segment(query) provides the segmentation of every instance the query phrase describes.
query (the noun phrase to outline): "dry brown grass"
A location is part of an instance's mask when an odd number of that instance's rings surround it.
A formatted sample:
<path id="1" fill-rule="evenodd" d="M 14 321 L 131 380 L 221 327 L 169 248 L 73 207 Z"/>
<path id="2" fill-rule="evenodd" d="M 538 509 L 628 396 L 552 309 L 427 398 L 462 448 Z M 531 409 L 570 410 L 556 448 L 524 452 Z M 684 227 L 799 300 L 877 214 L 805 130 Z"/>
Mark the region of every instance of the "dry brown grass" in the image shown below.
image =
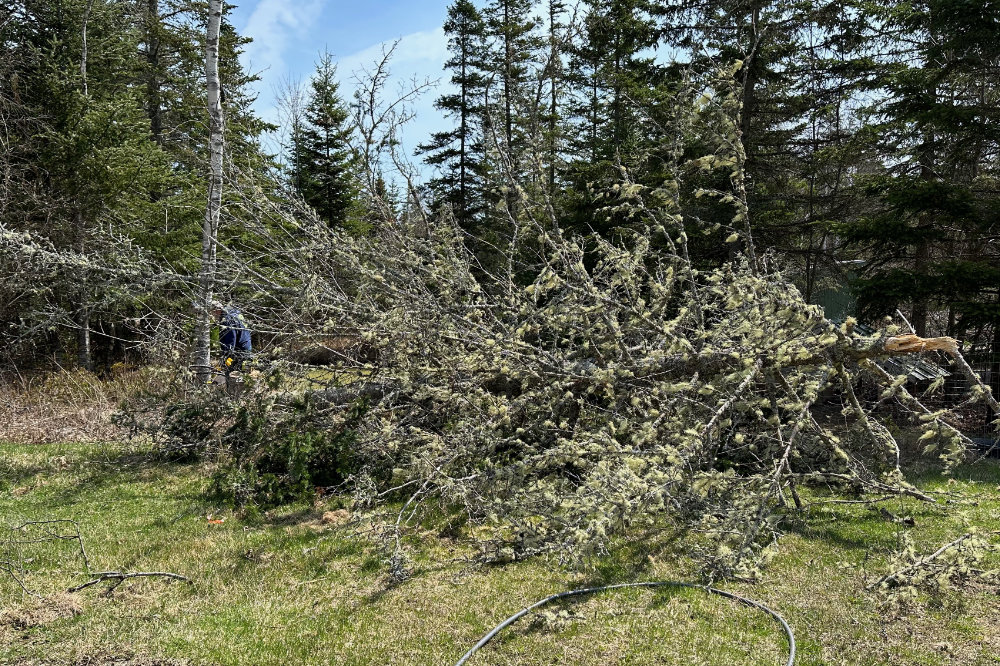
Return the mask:
<path id="1" fill-rule="evenodd" d="M 150 380 L 150 372 L 121 367 L 114 369 L 111 379 L 103 379 L 85 370 L 61 370 L 20 379 L 15 383 L 0 384 L 0 441 L 22 444 L 38 444 L 48 442 L 98 442 L 118 439 L 121 433 L 111 420 L 121 401 L 138 391 Z"/>
<path id="2" fill-rule="evenodd" d="M 27 605 L 0 610 L 0 627 L 22 630 L 45 626 L 57 620 L 72 617 L 79 614 L 82 610 L 79 597 L 68 593 L 55 593 L 43 599 L 36 600 Z"/>

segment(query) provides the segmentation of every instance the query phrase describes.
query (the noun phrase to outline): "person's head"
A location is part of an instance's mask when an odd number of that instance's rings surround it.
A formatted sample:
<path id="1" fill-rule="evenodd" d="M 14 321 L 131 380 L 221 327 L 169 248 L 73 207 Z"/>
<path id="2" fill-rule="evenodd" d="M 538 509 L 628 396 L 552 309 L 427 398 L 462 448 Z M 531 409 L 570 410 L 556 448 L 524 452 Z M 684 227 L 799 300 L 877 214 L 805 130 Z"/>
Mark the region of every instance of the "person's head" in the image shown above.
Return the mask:
<path id="1" fill-rule="evenodd" d="M 210 307 L 209 309 L 214 319 L 218 320 L 222 318 L 224 311 L 223 307 L 220 301 L 213 299 L 210 303 Z"/>

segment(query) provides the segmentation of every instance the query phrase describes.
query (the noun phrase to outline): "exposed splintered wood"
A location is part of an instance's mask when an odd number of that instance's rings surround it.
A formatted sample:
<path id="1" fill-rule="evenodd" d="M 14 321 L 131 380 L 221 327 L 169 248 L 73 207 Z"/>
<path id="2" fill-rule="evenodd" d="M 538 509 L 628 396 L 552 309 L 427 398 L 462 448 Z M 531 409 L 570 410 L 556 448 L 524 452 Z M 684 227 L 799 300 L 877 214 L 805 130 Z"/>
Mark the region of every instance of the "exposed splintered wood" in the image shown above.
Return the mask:
<path id="1" fill-rule="evenodd" d="M 950 337 L 923 338 L 912 334 L 889 337 L 884 345 L 887 352 L 918 352 L 943 351 L 953 355 L 958 353 L 958 344 L 956 340 Z"/>

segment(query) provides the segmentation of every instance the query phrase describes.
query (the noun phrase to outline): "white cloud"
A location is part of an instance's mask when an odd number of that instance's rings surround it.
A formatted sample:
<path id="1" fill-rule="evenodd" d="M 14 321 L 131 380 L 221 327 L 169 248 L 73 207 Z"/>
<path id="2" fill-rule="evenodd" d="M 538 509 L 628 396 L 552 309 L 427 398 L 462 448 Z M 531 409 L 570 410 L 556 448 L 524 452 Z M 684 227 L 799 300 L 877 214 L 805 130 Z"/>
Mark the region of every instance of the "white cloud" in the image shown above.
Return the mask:
<path id="1" fill-rule="evenodd" d="M 242 56 L 245 67 L 252 72 L 267 70 L 281 74 L 285 72 L 284 54 L 291 40 L 304 37 L 314 25 L 321 12 L 325 0 L 260 0 L 247 21 L 241 33 L 254 39 L 247 47 Z"/>
<path id="2" fill-rule="evenodd" d="M 448 57 L 448 38 L 442 28 L 407 34 L 398 38 L 379 42 L 341 58 L 336 58 L 338 77 L 342 84 L 340 92 L 343 99 L 350 105 L 356 85 L 354 74 L 373 70 L 383 51 L 398 41 L 389 66 L 390 75 L 385 88 L 385 97 L 389 98 L 400 90 L 412 88 L 412 81 L 441 80 L 442 85 L 428 89 L 409 106 L 416 116 L 403 130 L 404 150 L 411 155 L 418 144 L 427 140 L 433 132 L 441 131 L 446 124 L 434 106 L 434 100 L 449 86 L 443 66 Z M 279 120 L 273 90 L 278 81 L 290 72 L 284 56 L 294 51 L 298 45 L 293 40 L 306 40 L 310 31 L 315 31 L 315 23 L 325 0 L 306 0 L 300 4 L 287 0 L 261 0 L 249 18 L 242 33 L 254 39 L 244 55 L 244 64 L 252 71 L 262 71 L 256 110 L 261 117 L 271 123 Z M 307 84 L 313 73 L 309 62 L 309 71 L 290 71 Z M 264 139 L 270 149 L 277 150 L 277 136 L 271 136 Z"/>
<path id="3" fill-rule="evenodd" d="M 441 76 L 443 65 L 448 56 L 447 39 L 443 27 L 432 30 L 413 33 L 400 37 L 390 65 L 395 78 L 409 79 L 413 76 L 436 78 Z M 388 49 L 395 40 L 386 40 L 338 60 L 338 70 L 345 83 L 350 79 L 353 72 L 371 68 L 382 56 L 383 50 Z"/>

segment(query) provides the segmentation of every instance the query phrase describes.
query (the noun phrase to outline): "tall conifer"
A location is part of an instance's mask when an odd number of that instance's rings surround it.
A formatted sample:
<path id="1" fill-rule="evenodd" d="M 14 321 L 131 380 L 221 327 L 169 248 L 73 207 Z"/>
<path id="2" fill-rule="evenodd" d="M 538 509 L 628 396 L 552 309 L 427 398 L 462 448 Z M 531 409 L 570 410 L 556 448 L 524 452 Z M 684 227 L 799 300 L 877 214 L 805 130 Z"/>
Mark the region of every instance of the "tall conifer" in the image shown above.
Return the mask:
<path id="1" fill-rule="evenodd" d="M 305 125 L 301 133 L 301 147 L 296 150 L 301 172 L 301 195 L 330 226 L 354 227 L 355 222 L 348 215 L 357 192 L 353 171 L 355 160 L 349 141 L 350 129 L 348 125 L 349 113 L 339 93 L 339 83 L 336 76 L 336 67 L 330 54 L 322 53 L 310 85 L 311 90 L 305 109 Z"/>
<path id="2" fill-rule="evenodd" d="M 861 181 L 871 206 L 868 214 L 840 227 L 841 234 L 856 247 L 862 248 L 867 263 L 858 287 L 863 306 L 873 315 L 893 312 L 898 307 L 908 307 L 912 325 L 920 335 L 935 330 L 960 336 L 988 327 L 1000 332 L 1000 253 L 990 241 L 1000 230 L 996 184 L 1000 146 L 1000 43 L 996 38 L 1000 23 L 1000 3 L 967 3 L 954 0 L 926 0 L 873 8 L 869 19 L 879 28 L 884 39 L 883 63 L 877 79 L 888 96 L 870 107 L 872 147 L 884 156 L 886 169 L 868 173 Z M 1000 333 L 994 343 L 1000 352 Z M 935 311 L 943 315 L 932 322 Z"/>
<path id="3" fill-rule="evenodd" d="M 469 230 L 476 228 L 481 221 L 483 205 L 483 120 L 486 79 L 483 72 L 484 56 L 485 23 L 480 13 L 470 0 L 457 0 L 450 6 L 444 29 L 449 38 L 449 50 L 451 56 L 444 66 L 452 72 L 450 80 L 456 91 L 442 96 L 435 101 L 435 107 L 457 123 L 454 129 L 433 134 L 430 142 L 419 147 L 418 152 L 423 153 L 425 162 L 440 169 L 440 175 L 431 180 L 430 185 L 437 199 L 450 204 L 459 224 Z"/>

